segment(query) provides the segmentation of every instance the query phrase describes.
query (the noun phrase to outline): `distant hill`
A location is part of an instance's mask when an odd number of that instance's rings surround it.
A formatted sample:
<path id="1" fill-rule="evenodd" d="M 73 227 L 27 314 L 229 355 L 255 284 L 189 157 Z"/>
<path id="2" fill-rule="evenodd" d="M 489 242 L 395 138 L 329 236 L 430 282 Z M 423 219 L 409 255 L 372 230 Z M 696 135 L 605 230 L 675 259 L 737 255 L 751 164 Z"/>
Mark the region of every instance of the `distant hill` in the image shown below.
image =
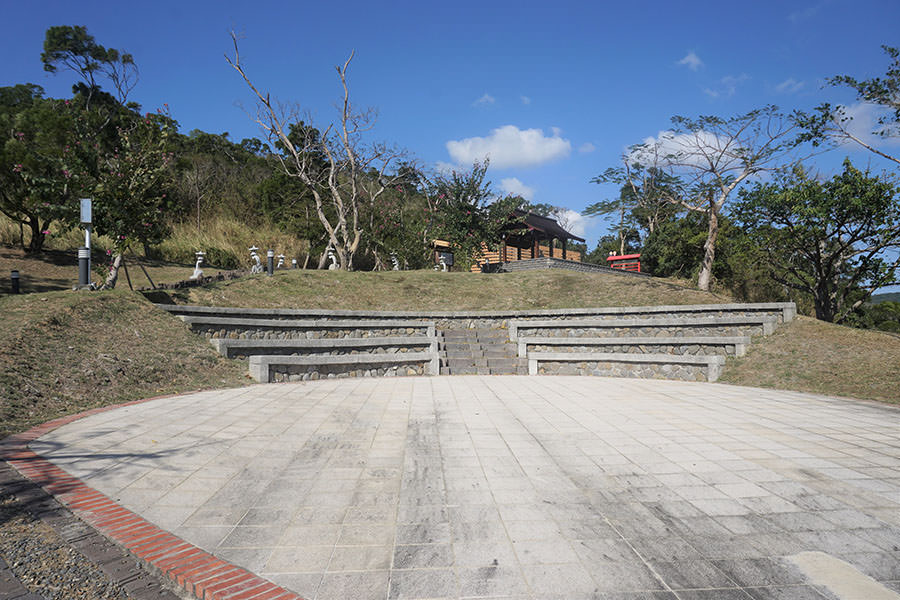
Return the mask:
<path id="1" fill-rule="evenodd" d="M 896 302 L 900 302 L 900 292 L 893 292 L 891 293 L 882 293 L 873 295 L 870 300 L 870 304 L 877 304 L 881 302 L 891 301 Z"/>

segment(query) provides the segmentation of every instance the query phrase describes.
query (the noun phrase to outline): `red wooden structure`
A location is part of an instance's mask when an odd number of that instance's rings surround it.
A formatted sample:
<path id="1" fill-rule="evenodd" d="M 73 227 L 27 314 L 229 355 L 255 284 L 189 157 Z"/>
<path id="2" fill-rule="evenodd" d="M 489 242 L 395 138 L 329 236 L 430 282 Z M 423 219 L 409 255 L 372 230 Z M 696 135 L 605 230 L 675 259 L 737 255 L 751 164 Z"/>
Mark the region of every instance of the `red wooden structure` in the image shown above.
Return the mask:
<path id="1" fill-rule="evenodd" d="M 626 271 L 641 272 L 640 258 L 641 254 L 618 255 L 612 255 L 607 258 L 608 265 L 612 268 Z"/>

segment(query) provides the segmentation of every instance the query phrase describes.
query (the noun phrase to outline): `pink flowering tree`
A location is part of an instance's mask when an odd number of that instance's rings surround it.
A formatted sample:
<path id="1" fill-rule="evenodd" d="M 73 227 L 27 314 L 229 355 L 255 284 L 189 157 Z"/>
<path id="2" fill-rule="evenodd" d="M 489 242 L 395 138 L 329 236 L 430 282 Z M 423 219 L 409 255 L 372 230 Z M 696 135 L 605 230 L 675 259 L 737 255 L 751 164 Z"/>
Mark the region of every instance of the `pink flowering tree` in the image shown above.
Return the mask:
<path id="1" fill-rule="evenodd" d="M 117 129 L 117 144 L 108 151 L 98 154 L 96 182 L 93 191 L 96 230 L 114 239 L 112 261 L 103 289 L 114 288 L 124 253 L 134 244 L 150 245 L 161 241 L 169 231 L 163 217 L 168 202 L 166 190 L 172 163 L 171 138 L 175 124 L 164 112 L 131 119 L 131 123 L 123 123 Z"/>
<path id="2" fill-rule="evenodd" d="M 484 163 L 475 163 L 470 171 L 453 170 L 448 174 L 439 174 L 431 180 L 428 190 L 429 208 L 431 212 L 430 229 L 436 238 L 450 242 L 455 252 L 457 264 L 465 270 L 477 260 L 484 243 L 490 251 L 499 247 L 504 229 L 509 225 L 522 219 L 513 215 L 515 210 L 522 207 L 524 201 L 518 197 L 496 197 L 491 189 L 491 183 L 485 179 L 490 162 L 486 159 Z"/>
<path id="3" fill-rule="evenodd" d="M 69 102 L 43 98 L 41 87 L 28 84 L 0 88 L 0 164 L 0 212 L 20 225 L 20 244 L 28 253 L 42 250 L 51 223 L 55 221 L 65 224 L 77 221 L 77 200 L 91 184 L 80 157 L 74 150 L 77 140 L 74 124 L 75 114 Z M 31 232 L 26 244 L 24 230 Z"/>

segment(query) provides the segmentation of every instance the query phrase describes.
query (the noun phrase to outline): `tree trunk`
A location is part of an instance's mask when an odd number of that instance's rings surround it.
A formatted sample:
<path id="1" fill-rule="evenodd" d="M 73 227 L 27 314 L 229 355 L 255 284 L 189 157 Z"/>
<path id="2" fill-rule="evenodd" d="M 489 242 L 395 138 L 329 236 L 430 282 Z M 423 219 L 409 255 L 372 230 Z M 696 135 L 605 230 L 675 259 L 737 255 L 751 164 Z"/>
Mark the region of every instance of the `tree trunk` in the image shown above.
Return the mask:
<path id="1" fill-rule="evenodd" d="M 708 235 L 704 247 L 704 254 L 698 278 L 698 289 L 705 291 L 709 291 L 712 267 L 715 257 L 715 246 L 719 230 L 717 210 L 715 206 L 711 204 L 709 212 L 709 218 Z"/>
<path id="2" fill-rule="evenodd" d="M 45 235 L 43 234 L 39 220 L 35 219 L 30 219 L 28 223 L 31 230 L 31 238 L 28 247 L 24 249 L 26 253 L 40 252 L 42 250 L 45 239 Z"/>
<path id="3" fill-rule="evenodd" d="M 114 255 L 114 259 L 104 284 L 100 288 L 101 290 L 114 289 L 116 285 L 118 276 L 118 272 L 122 264 L 123 258 L 123 252 L 118 252 Z"/>

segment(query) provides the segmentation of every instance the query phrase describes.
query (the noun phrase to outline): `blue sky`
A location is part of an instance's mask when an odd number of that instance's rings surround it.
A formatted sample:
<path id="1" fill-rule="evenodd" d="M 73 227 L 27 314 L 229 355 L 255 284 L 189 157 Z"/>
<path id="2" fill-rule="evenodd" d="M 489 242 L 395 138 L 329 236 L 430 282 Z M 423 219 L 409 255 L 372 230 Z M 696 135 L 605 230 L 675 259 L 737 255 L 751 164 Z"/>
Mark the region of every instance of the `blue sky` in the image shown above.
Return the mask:
<path id="1" fill-rule="evenodd" d="M 334 67 L 356 51 L 350 72 L 351 95 L 357 106 L 377 107 L 380 115 L 373 137 L 404 147 L 425 166 L 467 163 L 489 150 L 493 163 L 489 176 L 498 192 L 519 191 L 532 200 L 566 207 L 577 213 L 593 202 L 616 195 L 616 189 L 590 183 L 591 178 L 618 162 L 625 148 L 667 129 L 671 115 L 733 115 L 772 103 L 787 109 L 811 107 L 823 101 L 852 102 L 852 93 L 821 87 L 826 77 L 846 73 L 866 78 L 884 73 L 887 63 L 879 45 L 899 45 L 900 1 L 806 0 L 795 2 L 648 2 L 638 3 L 576 2 L 359 2 L 224 2 L 196 1 L 140 3 L 95 1 L 53 2 L 35 0 L 4 4 L 5 35 L 0 40 L 0 86 L 29 81 L 43 86 L 50 96 L 68 96 L 73 75 L 44 73 L 39 60 L 45 30 L 52 25 L 85 25 L 101 44 L 132 52 L 140 69 L 140 82 L 130 97 L 152 111 L 166 102 L 185 133 L 196 128 L 215 133 L 230 132 L 232 140 L 261 135 L 246 111 L 254 111 L 251 94 L 222 56 L 231 50 L 230 29 L 240 32 L 242 57 L 253 82 L 283 102 L 297 102 L 321 125 L 333 120 L 340 89 Z M 849 147 L 818 157 L 813 165 L 825 174 L 837 171 L 844 156 L 880 171 L 890 164 Z M 572 227 L 594 243 L 607 229 L 602 220 L 573 217 Z"/>

